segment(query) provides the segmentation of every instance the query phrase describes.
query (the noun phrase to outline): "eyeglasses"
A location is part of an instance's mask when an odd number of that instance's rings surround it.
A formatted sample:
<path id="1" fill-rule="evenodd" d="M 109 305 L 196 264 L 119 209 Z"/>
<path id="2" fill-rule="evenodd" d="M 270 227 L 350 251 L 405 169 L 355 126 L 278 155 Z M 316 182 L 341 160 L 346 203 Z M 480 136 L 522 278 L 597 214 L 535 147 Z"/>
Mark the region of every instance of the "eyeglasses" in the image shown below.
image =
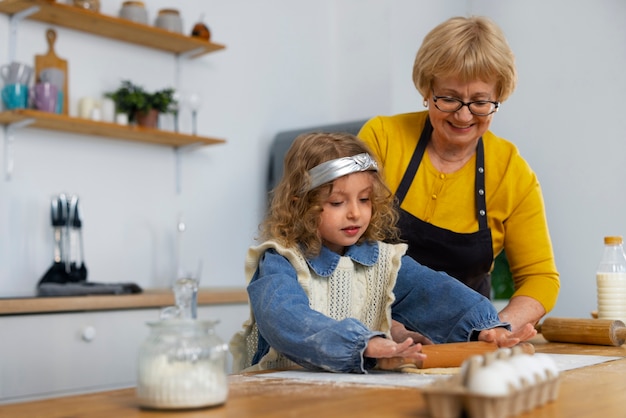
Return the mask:
<path id="1" fill-rule="evenodd" d="M 462 107 L 467 106 L 471 113 L 477 116 L 487 116 L 497 111 L 499 107 L 500 103 L 496 101 L 481 100 L 469 102 L 464 102 L 457 98 L 446 96 L 435 96 L 433 90 L 433 101 L 436 108 L 442 112 L 451 113 L 459 111 Z"/>

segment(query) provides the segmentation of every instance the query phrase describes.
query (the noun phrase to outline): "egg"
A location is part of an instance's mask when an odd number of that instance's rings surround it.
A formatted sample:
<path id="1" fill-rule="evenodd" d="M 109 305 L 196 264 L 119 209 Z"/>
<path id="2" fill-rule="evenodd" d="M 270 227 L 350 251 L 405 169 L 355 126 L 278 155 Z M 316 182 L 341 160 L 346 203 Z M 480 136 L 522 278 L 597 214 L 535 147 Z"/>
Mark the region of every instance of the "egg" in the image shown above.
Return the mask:
<path id="1" fill-rule="evenodd" d="M 504 384 L 502 377 L 497 370 L 488 367 L 484 367 L 475 371 L 468 379 L 468 389 L 471 393 L 488 396 L 503 396 L 509 394 L 509 389 Z"/>
<path id="2" fill-rule="evenodd" d="M 504 396 L 510 394 L 512 390 L 517 390 L 520 386 L 517 374 L 511 365 L 507 361 L 501 360 L 494 360 L 489 364 L 477 369 L 473 370 L 467 381 L 467 387 L 469 391 L 475 394 L 490 396 Z"/>
<path id="3" fill-rule="evenodd" d="M 474 371 L 484 366 L 484 357 L 480 355 L 473 355 L 464 361 L 461 366 L 460 373 L 463 384 L 467 385 L 468 378 L 474 373 Z"/>
<path id="4" fill-rule="evenodd" d="M 502 375 L 506 385 L 511 387 L 515 390 L 518 390 L 521 386 L 519 374 L 515 368 L 511 365 L 509 359 L 503 360 L 495 360 L 492 364 L 488 366 L 494 368 Z"/>
<path id="5" fill-rule="evenodd" d="M 553 358 L 546 354 L 535 354 L 534 356 L 536 360 L 543 372 L 543 374 L 547 380 L 555 378 L 559 375 L 559 371 L 557 366 Z"/>
<path id="6" fill-rule="evenodd" d="M 538 370 L 536 363 L 532 356 L 527 354 L 520 354 L 510 357 L 509 364 L 514 368 L 520 379 L 530 386 L 535 384 L 537 379 L 536 375 Z"/>

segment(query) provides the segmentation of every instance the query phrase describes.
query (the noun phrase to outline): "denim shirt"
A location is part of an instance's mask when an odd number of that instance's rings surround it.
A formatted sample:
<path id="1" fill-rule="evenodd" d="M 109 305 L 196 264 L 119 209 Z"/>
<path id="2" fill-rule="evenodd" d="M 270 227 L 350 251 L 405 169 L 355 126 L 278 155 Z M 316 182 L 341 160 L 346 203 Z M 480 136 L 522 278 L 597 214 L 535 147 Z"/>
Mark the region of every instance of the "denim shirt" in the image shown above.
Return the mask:
<path id="1" fill-rule="evenodd" d="M 375 359 L 365 358 L 363 353 L 369 340 L 375 336 L 386 336 L 381 330 L 370 330 L 354 317 L 337 321 L 310 308 L 308 297 L 298 282 L 296 271 L 293 266 L 285 257 L 270 249 L 264 253 L 247 289 L 251 306 L 259 331 L 259 345 L 251 364 L 256 364 L 268 351 L 270 346 L 296 363 L 308 369 L 341 372 L 365 373 L 376 365 Z M 475 338 L 477 332 L 484 329 L 507 325 L 499 321 L 497 313 L 490 301 L 444 273 L 436 272 L 403 255 L 394 290 L 395 300 L 392 306 L 392 318 L 404 324 L 407 328 L 421 333 L 436 343 L 466 341 Z M 326 277 L 331 275 L 339 263 L 340 255 L 323 246 L 319 256 L 307 260 L 308 267 L 318 275 Z M 371 267 L 378 261 L 379 251 L 378 243 L 366 243 L 349 247 L 344 256 L 366 267 Z M 314 345 L 312 341 L 325 341 Z"/>

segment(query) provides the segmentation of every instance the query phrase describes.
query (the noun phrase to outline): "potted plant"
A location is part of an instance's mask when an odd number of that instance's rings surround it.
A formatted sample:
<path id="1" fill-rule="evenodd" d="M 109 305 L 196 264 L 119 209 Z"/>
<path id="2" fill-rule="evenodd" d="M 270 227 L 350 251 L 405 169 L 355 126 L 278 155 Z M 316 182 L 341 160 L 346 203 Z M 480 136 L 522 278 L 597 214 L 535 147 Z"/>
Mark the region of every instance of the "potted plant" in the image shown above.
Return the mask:
<path id="1" fill-rule="evenodd" d="M 144 126 L 155 128 L 157 127 L 159 113 L 171 113 L 177 104 L 174 96 L 175 90 L 172 88 L 166 88 L 152 93 L 148 92 L 141 86 L 135 84 L 128 80 L 123 80 L 120 87 L 116 90 L 105 94 L 105 96 L 111 98 L 115 103 L 117 111 L 128 115 L 129 122 Z"/>

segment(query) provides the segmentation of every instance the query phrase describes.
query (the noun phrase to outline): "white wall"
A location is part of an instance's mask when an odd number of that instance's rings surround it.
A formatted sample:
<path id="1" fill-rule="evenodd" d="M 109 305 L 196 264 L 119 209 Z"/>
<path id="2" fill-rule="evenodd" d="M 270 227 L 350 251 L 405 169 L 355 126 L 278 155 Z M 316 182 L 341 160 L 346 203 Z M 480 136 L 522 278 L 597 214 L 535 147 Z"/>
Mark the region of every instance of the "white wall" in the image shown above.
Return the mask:
<path id="1" fill-rule="evenodd" d="M 595 306 L 594 270 L 599 259 L 604 234 L 625 234 L 626 201 L 621 186 L 624 177 L 622 119 L 626 56 L 626 4 L 619 0 L 575 0 L 507 2 L 492 0 L 441 2 L 406 0 L 378 1 L 374 0 L 308 1 L 182 0 L 177 2 L 188 29 L 203 12 L 216 42 L 227 44 L 226 49 L 183 64 L 181 91 L 199 90 L 205 99 L 200 114 L 199 133 L 228 139 L 225 145 L 206 147 L 184 157 L 181 195 L 174 193 L 174 151 L 163 147 L 27 129 L 20 132 L 15 143 L 15 172 L 12 181 L 0 181 L 0 297 L 31 293 L 52 260 L 52 238 L 48 212 L 50 195 L 63 191 L 80 193 L 83 205 L 86 260 L 91 281 L 134 281 L 145 287 L 165 286 L 174 273 L 175 228 L 178 212 L 186 218 L 185 248 L 188 260 L 204 259 L 203 286 L 243 285 L 242 259 L 254 236 L 265 204 L 264 183 L 268 150 L 274 134 L 284 130 L 420 109 L 422 100 L 411 85 L 411 65 L 425 32 L 447 17 L 471 13 L 491 16 L 503 27 L 516 54 L 520 77 L 519 88 L 494 119 L 493 131 L 515 142 L 539 175 L 543 187 L 558 266 L 562 274 L 562 292 L 554 314 L 586 317 Z M 71 101 L 113 89 L 122 78 L 129 78 L 154 90 L 175 82 L 175 59 L 167 54 L 59 28 L 56 53 L 69 61 Z M 27 62 L 46 50 L 45 25 L 28 21 L 19 27 L 18 59 Z M 103 13 L 116 14 L 121 1 L 101 0 Z M 164 0 L 147 2 L 153 18 L 159 8 L 172 5 Z M 8 34 L 8 18 L 0 15 L 0 34 Z M 182 129 L 189 130 L 189 113 L 183 114 Z M 6 60 L 6 46 L 0 42 L 0 61 Z"/>
<path id="2" fill-rule="evenodd" d="M 498 113 L 493 126 L 495 132 L 515 142 L 538 174 L 543 190 L 557 264 L 561 274 L 561 293 L 553 315 L 589 317 L 589 312 L 596 309 L 595 271 L 602 253 L 603 235 L 626 235 L 626 195 L 623 183 L 626 178 L 624 120 L 622 103 L 626 94 L 626 26 L 626 3 L 618 0 L 587 1 L 583 0 L 549 2 L 533 1 L 519 2 L 474 1 L 474 11 L 491 15 L 502 25 L 515 52 L 519 71 L 519 85 L 517 91 Z"/>

